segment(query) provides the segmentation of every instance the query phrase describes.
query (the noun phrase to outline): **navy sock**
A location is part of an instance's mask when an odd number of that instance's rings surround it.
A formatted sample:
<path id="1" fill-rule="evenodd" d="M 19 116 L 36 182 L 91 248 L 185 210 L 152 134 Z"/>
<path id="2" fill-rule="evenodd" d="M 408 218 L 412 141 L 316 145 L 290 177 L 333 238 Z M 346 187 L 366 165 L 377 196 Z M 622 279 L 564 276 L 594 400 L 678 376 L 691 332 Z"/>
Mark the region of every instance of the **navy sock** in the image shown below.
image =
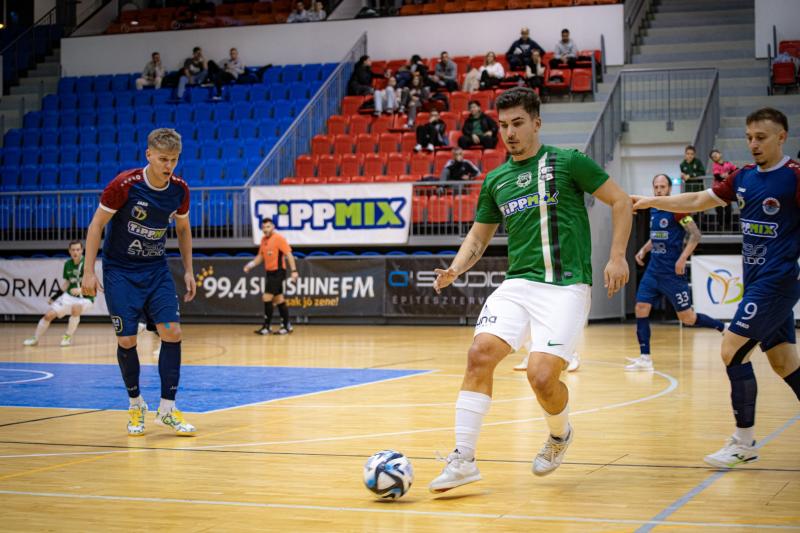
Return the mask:
<path id="1" fill-rule="evenodd" d="M 726 368 L 731 384 L 731 400 L 737 427 L 742 428 L 746 428 L 753 427 L 755 423 L 755 414 L 757 391 L 757 385 L 756 378 L 753 372 L 752 364 L 750 362 L 743 364 L 735 364 Z"/>
<path id="2" fill-rule="evenodd" d="M 288 329 L 289 323 L 289 313 L 288 306 L 285 301 L 277 306 L 279 312 L 282 319 L 283 326 Z"/>
<path id="3" fill-rule="evenodd" d="M 168 400 L 174 400 L 177 392 L 180 376 L 181 352 L 181 342 L 168 342 L 162 340 L 159 358 L 159 373 L 161 381 L 161 398 Z"/>
<path id="4" fill-rule="evenodd" d="M 130 398 L 135 398 L 140 396 L 139 381 L 140 369 L 140 365 L 136 346 L 127 349 L 118 345 L 117 354 L 118 362 L 127 391 Z"/>
<path id="5" fill-rule="evenodd" d="M 791 374 L 783 378 L 786 383 L 790 386 L 797 397 L 800 401 L 800 367 Z"/>
<path id="6" fill-rule="evenodd" d="M 268 302 L 264 302 L 264 312 L 263 323 L 265 327 L 270 327 L 271 320 L 273 313 L 273 305 L 272 300 Z"/>
<path id="7" fill-rule="evenodd" d="M 637 318 L 637 337 L 640 347 L 640 353 L 650 355 L 650 338 L 651 334 L 650 329 L 649 317 L 645 317 L 643 318 Z"/>
<path id="8" fill-rule="evenodd" d="M 700 313 L 696 313 L 696 323 L 691 327 L 707 328 L 711 328 L 721 332 L 724 330 L 724 324 L 720 321 L 716 320 L 712 318 L 707 315 Z"/>

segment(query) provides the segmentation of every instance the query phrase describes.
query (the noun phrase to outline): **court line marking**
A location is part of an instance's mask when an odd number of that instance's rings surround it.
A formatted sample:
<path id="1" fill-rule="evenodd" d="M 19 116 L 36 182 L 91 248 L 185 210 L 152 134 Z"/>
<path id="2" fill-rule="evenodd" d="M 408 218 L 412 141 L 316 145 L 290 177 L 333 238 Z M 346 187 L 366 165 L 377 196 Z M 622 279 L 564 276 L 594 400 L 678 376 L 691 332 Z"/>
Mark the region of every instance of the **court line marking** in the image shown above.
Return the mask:
<path id="1" fill-rule="evenodd" d="M 660 512 L 651 520 L 655 521 L 662 521 L 679 510 L 685 505 L 719 479 L 734 469 L 724 469 L 716 472 L 708 477 L 685 494 Z M 757 443 L 756 448 L 760 448 L 767 444 L 782 433 L 800 419 L 800 414 L 796 415 L 766 437 Z M 648 533 L 656 526 L 648 523 L 636 530 L 636 533 Z"/>
<path id="2" fill-rule="evenodd" d="M 169 448 L 169 450 L 207 450 L 231 448 L 243 448 L 263 446 L 343 441 L 347 440 L 364 439 L 445 431 L 455 430 L 453 426 L 442 427 L 369 434 L 351 435 L 282 441 L 268 441 L 256 442 Z M 573 416 L 630 406 L 655 399 L 670 393 L 678 387 L 678 380 L 670 375 L 655 370 L 652 374 L 660 376 L 668 381 L 668 386 L 659 392 L 643 397 L 623 402 L 570 412 Z M 517 419 L 485 423 L 482 427 L 509 425 L 544 420 L 543 416 Z M 129 453 L 127 449 L 105 452 L 95 452 L 104 454 L 123 453 Z M 414 374 L 388 379 L 401 379 L 425 374 Z M 65 452 L 65 455 L 70 455 L 83 452 Z M 347 386 L 347 388 L 366 384 Z M 1 456 L 0 458 L 13 458 Z M 324 391 L 310 394 L 318 394 Z"/>
<path id="3" fill-rule="evenodd" d="M 69 413 L 61 415 L 57 415 L 53 416 L 34 419 L 23 420 L 15 422 L 0 424 L 0 428 L 17 425 L 42 421 L 62 418 L 94 413 L 103 411 L 102 409 L 100 410 L 89 410 L 78 412 Z"/>
<path id="4" fill-rule="evenodd" d="M 679 521 L 593 518 L 561 516 L 525 515 L 508 514 L 466 513 L 438 511 L 426 511 L 402 509 L 386 509 L 332 506 L 272 503 L 258 502 L 166 498 L 60 493 L 0 490 L 0 494 L 18 496 L 73 499 L 99 501 L 177 504 L 296 510 L 313 511 L 362 513 L 373 514 L 455 518 L 476 518 L 480 519 L 547 522 L 638 525 L 647 524 L 653 525 L 728 528 L 743 528 L 778 530 L 799 530 L 800 525 L 781 525 L 765 524 Z"/>
<path id="5" fill-rule="evenodd" d="M 6 371 L 9 372 L 22 372 L 27 373 L 42 374 L 42 376 L 34 378 L 12 381 L 0 381 L 0 385 L 20 384 L 24 383 L 28 383 L 46 380 L 53 378 L 55 374 L 48 372 L 44 371 L 24 369 L 20 369 L 0 368 L 0 372 Z"/>
<path id="6" fill-rule="evenodd" d="M 14 473 L 0 476 L 0 481 L 1 481 L 26 475 L 49 471 L 65 467 L 99 460 L 105 458 L 105 455 L 98 456 L 52 465 L 45 467 L 36 468 Z"/>

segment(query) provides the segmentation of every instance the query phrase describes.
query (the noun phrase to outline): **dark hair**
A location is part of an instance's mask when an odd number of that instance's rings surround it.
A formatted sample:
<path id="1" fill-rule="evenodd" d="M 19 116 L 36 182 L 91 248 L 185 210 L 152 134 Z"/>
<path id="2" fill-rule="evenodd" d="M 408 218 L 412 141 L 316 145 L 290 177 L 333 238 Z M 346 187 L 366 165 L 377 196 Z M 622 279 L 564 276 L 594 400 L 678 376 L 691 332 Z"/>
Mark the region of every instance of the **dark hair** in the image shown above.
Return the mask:
<path id="1" fill-rule="evenodd" d="M 532 89 L 525 87 L 515 87 L 503 92 L 495 101 L 495 108 L 498 110 L 508 109 L 521 106 L 533 118 L 538 117 L 540 113 L 540 100 L 538 96 Z"/>
<path id="2" fill-rule="evenodd" d="M 261 224 L 263 227 L 263 224 L 268 223 L 275 225 L 274 221 L 270 218 L 264 218 L 261 220 Z"/>
<path id="3" fill-rule="evenodd" d="M 709 153 L 708 157 L 711 159 L 711 155 L 716 152 L 722 154 L 722 153 L 719 149 L 715 148 L 712 148 Z"/>
<path id="4" fill-rule="evenodd" d="M 774 108 L 768 107 L 764 107 L 753 112 L 747 116 L 746 121 L 747 125 L 757 121 L 767 120 L 782 126 L 784 130 L 788 132 L 788 120 L 785 114 Z"/>
<path id="5" fill-rule="evenodd" d="M 696 152 L 696 149 L 694 145 L 688 145 L 685 147 L 685 151 L 691 150 Z"/>
<path id="6" fill-rule="evenodd" d="M 157 51 L 153 51 L 155 52 L 152 52 L 151 57 L 156 55 L 160 55 L 161 54 Z"/>
<path id="7" fill-rule="evenodd" d="M 358 59 L 357 64 L 357 65 L 361 65 L 365 63 L 364 62 L 368 60 L 370 56 L 366 55 L 363 55 Z"/>
<path id="8" fill-rule="evenodd" d="M 73 240 L 69 242 L 68 248 L 70 248 L 74 245 L 80 245 L 83 249 L 83 245 L 81 240 Z"/>
<path id="9" fill-rule="evenodd" d="M 201 47 L 194 47 L 192 51 L 193 53 L 193 54 L 201 50 Z"/>
<path id="10" fill-rule="evenodd" d="M 476 100 L 470 100 L 468 103 L 468 107 L 472 105 L 473 104 L 477 105 L 480 109 L 481 105 L 480 102 Z"/>
<path id="11" fill-rule="evenodd" d="M 655 175 L 652 180 L 652 184 L 654 187 L 655 183 L 655 180 L 660 177 L 665 177 L 667 181 L 669 189 L 672 185 L 672 182 L 668 175 L 661 173 Z"/>
<path id="12" fill-rule="evenodd" d="M 446 54 L 450 55 L 449 54 L 447 51 L 443 51 L 441 52 L 440 53 L 440 58 L 441 56 L 441 55 Z"/>
<path id="13" fill-rule="evenodd" d="M 570 33 L 569 29 L 565 28 L 561 30 L 561 33 L 567 32 L 565 33 Z"/>
<path id="14" fill-rule="evenodd" d="M 411 56 L 410 62 L 413 64 L 422 61 L 421 56 L 417 54 L 415 54 Z"/>

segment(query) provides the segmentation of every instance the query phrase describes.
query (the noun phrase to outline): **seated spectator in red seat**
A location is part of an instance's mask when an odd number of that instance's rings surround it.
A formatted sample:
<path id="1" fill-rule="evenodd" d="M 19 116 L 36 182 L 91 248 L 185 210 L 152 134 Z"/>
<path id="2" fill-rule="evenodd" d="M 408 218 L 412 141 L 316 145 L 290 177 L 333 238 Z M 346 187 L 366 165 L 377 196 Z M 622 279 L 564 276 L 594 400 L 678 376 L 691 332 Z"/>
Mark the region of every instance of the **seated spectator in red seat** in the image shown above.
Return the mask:
<path id="1" fill-rule="evenodd" d="M 401 94 L 401 90 L 396 88 L 397 82 L 395 77 L 390 76 L 386 87 L 382 90 L 375 90 L 374 93 L 374 115 L 379 115 L 384 111 L 388 114 L 393 114 L 398 108 L 398 98 Z"/>
<path id="2" fill-rule="evenodd" d="M 419 111 L 428 101 L 430 97 L 430 88 L 424 85 L 422 74 L 419 70 L 412 72 L 411 84 L 402 90 L 400 97 L 400 104 L 399 111 L 402 113 L 407 111 L 408 117 L 407 127 L 412 128 L 416 120 L 416 116 Z"/>
<path id="3" fill-rule="evenodd" d="M 373 94 L 375 91 L 372 85 L 373 79 L 380 78 L 384 75 L 373 73 L 371 67 L 372 63 L 369 56 L 365 55 L 360 57 L 356 64 L 349 80 L 347 94 L 350 96 L 364 96 Z"/>
<path id="4" fill-rule="evenodd" d="M 434 70 L 434 74 L 430 78 L 435 87 L 440 88 L 444 88 L 449 92 L 456 91 L 458 88 L 457 77 L 457 65 L 451 60 L 450 60 L 448 52 L 445 51 L 440 54 L 440 60 L 437 64 Z"/>
<path id="5" fill-rule="evenodd" d="M 570 31 L 566 28 L 561 31 L 561 39 L 556 45 L 553 58 L 550 62 L 550 68 L 560 68 L 559 66 L 566 63 L 570 69 L 574 68 L 578 55 L 578 50 L 573 40 L 570 39 Z"/>
<path id="6" fill-rule="evenodd" d="M 309 12 L 305 10 L 304 4 L 301 0 L 296 3 L 296 8 L 290 14 L 287 19 L 287 23 L 294 23 L 309 22 Z"/>
<path id="7" fill-rule="evenodd" d="M 151 59 L 145 66 L 140 77 L 135 82 L 137 90 L 141 90 L 145 87 L 153 87 L 156 89 L 160 89 L 166 71 L 161 62 L 160 56 L 159 52 L 152 52 Z"/>
<path id="8" fill-rule="evenodd" d="M 327 17 L 326 11 L 325 11 L 323 3 L 320 1 L 318 1 L 313 4 L 313 8 L 308 14 L 308 21 L 311 22 L 320 21 L 324 21 Z"/>
<path id="9" fill-rule="evenodd" d="M 442 170 L 440 177 L 440 181 L 445 181 L 462 180 L 467 181 L 471 180 L 480 174 L 480 170 L 470 161 L 464 158 L 463 148 L 457 147 L 453 151 L 453 158 L 447 162 Z"/>
<path id="10" fill-rule="evenodd" d="M 520 38 L 513 42 L 506 54 L 509 64 L 510 70 L 515 71 L 524 71 L 526 66 L 532 67 L 531 55 L 534 50 L 538 50 L 540 54 L 544 54 L 544 51 L 538 43 L 530 38 L 530 30 L 526 27 L 522 27 L 520 33 Z"/>
<path id="11" fill-rule="evenodd" d="M 538 88 L 540 92 L 544 90 L 545 65 L 543 63 L 541 53 L 537 50 L 532 51 L 532 65 L 525 67 L 525 80 L 529 87 L 534 90 Z"/>
<path id="12" fill-rule="evenodd" d="M 478 91 L 480 88 L 480 70 L 473 67 L 468 66 L 468 71 L 465 76 L 462 87 L 462 91 L 465 92 L 470 93 Z"/>
<path id="13" fill-rule="evenodd" d="M 458 141 L 460 147 L 466 149 L 472 146 L 478 145 L 484 148 L 495 148 L 497 141 L 498 127 L 495 121 L 482 112 L 480 104 L 474 100 L 469 102 L 469 108 L 470 116 L 464 122 L 462 129 L 462 135 Z"/>
<path id="14" fill-rule="evenodd" d="M 503 66 L 496 59 L 494 52 L 488 52 L 485 57 L 484 64 L 480 69 L 480 89 L 491 89 L 497 87 L 505 77 L 505 72 Z"/>
<path id="15" fill-rule="evenodd" d="M 423 147 L 427 150 L 433 152 L 436 147 L 447 145 L 446 124 L 440 118 L 439 111 L 434 109 L 430 113 L 430 117 L 428 123 L 416 127 L 416 137 L 417 143 L 414 149 L 417 152 L 421 151 Z"/>

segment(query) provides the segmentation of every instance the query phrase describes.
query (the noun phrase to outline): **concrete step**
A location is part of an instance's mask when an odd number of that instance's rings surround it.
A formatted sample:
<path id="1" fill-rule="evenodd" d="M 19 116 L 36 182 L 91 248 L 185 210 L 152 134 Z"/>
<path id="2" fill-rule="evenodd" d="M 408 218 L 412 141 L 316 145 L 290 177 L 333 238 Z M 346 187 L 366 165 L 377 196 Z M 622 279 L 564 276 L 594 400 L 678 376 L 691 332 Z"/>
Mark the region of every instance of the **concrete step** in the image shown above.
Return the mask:
<path id="1" fill-rule="evenodd" d="M 646 44 L 638 47 L 637 55 L 678 53 L 683 54 L 688 54 L 702 52 L 711 52 L 723 50 L 746 50 L 751 56 L 755 48 L 755 41 L 751 38 L 749 39 L 707 42 L 697 42 L 691 39 L 680 44 L 673 43 L 665 44 Z"/>
<path id="2" fill-rule="evenodd" d="M 754 9 L 735 9 L 737 10 L 717 11 L 699 11 L 658 13 L 650 23 L 650 28 L 659 28 L 703 27 L 727 24 L 754 24 Z M 702 32 L 702 28 L 698 29 Z"/>
<path id="3" fill-rule="evenodd" d="M 25 95 L 5 95 L 0 102 L 0 110 L 20 110 L 23 105 L 28 112 L 36 106 L 37 110 L 40 106 L 38 95 L 33 95 L 27 94 Z"/>
<path id="4" fill-rule="evenodd" d="M 720 130 L 726 130 L 726 137 L 737 137 L 742 138 L 744 134 L 746 114 L 736 115 L 730 115 L 726 114 L 721 118 L 720 125 Z M 786 113 L 790 128 L 790 132 L 800 124 L 800 112 L 791 113 Z M 732 131 L 737 133 L 730 135 Z"/>
<path id="5" fill-rule="evenodd" d="M 657 14 L 677 12 L 707 11 L 714 10 L 722 11 L 727 10 L 753 9 L 754 5 L 753 0 L 721 0 L 701 1 L 693 0 L 683 1 L 669 0 L 671 1 L 662 2 L 657 6 L 655 10 Z"/>
<path id="6" fill-rule="evenodd" d="M 797 94 L 781 95 L 777 95 L 769 96 L 765 94 L 761 96 L 754 96 L 730 97 L 722 98 L 722 104 L 724 108 L 731 107 L 751 107 L 754 109 L 767 106 L 776 107 L 782 110 L 785 106 L 788 109 L 800 109 L 800 98 Z"/>
<path id="7" fill-rule="evenodd" d="M 17 86 L 11 87 L 10 94 L 15 95 L 25 95 L 34 96 L 38 98 L 40 93 L 39 94 L 40 86 L 37 84 L 26 84 Z M 42 90 L 42 94 L 46 95 L 56 93 L 58 87 L 57 82 L 48 81 L 44 83 Z M 38 79 L 42 80 L 43 78 Z"/>
<path id="8" fill-rule="evenodd" d="M 3 135 L 9 129 L 16 128 L 20 128 L 22 125 L 22 120 L 19 112 L 11 110 L 0 110 L 0 122 L 2 122 L 4 128 Z"/>
<path id="9" fill-rule="evenodd" d="M 55 62 L 53 63 L 46 62 L 37 64 L 36 68 L 32 71 L 27 74 L 27 78 L 28 77 L 55 76 L 56 77 L 60 76 L 60 64 Z"/>
<path id="10" fill-rule="evenodd" d="M 695 42 L 705 42 L 726 41 L 738 39 L 754 39 L 754 24 L 733 24 L 708 27 L 701 30 L 695 27 L 677 28 L 651 28 L 646 30 L 643 36 L 644 45 Z"/>
<path id="11" fill-rule="evenodd" d="M 694 63 L 705 60 L 721 61 L 728 60 L 741 60 L 754 58 L 754 49 L 752 46 L 748 48 L 739 48 L 718 50 L 704 51 L 700 50 L 693 52 L 671 52 L 639 54 L 634 55 L 632 63 L 636 64 L 670 62 L 675 62 Z"/>

